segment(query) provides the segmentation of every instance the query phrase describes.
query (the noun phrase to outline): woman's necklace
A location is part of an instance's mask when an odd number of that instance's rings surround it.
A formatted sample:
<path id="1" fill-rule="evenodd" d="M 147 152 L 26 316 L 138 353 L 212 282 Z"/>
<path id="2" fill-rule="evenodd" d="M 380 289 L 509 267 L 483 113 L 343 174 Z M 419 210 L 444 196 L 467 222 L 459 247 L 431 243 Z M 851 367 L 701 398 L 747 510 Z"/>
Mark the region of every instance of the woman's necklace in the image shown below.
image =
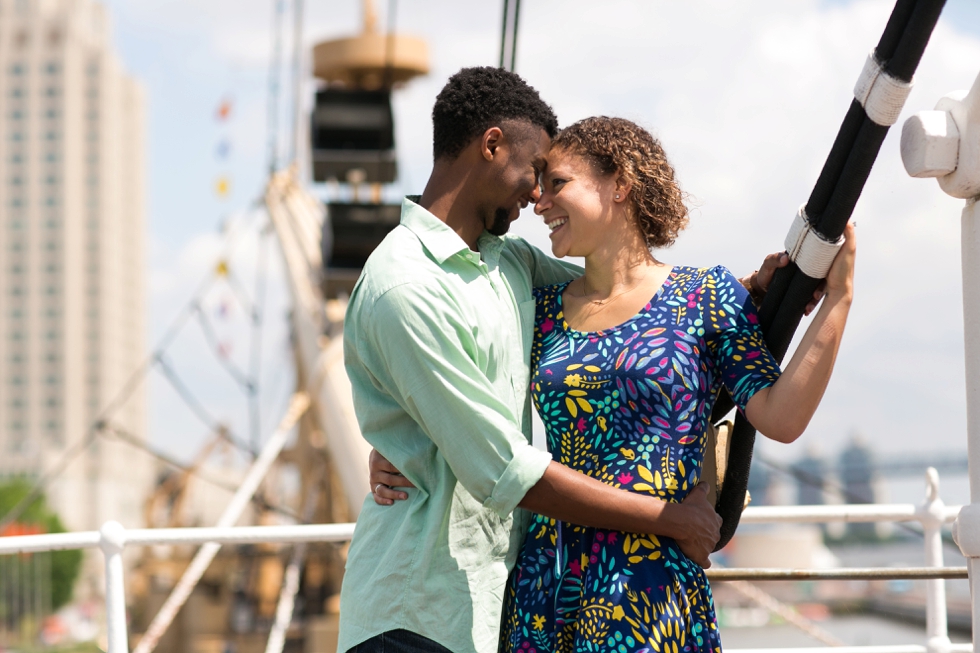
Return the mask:
<path id="1" fill-rule="evenodd" d="M 644 279 L 641 278 L 640 280 L 631 286 L 615 294 L 603 299 L 584 300 L 590 304 L 594 304 L 597 306 L 604 306 L 623 295 L 636 289 L 643 283 Z M 580 298 L 585 299 L 585 295 L 581 295 Z"/>

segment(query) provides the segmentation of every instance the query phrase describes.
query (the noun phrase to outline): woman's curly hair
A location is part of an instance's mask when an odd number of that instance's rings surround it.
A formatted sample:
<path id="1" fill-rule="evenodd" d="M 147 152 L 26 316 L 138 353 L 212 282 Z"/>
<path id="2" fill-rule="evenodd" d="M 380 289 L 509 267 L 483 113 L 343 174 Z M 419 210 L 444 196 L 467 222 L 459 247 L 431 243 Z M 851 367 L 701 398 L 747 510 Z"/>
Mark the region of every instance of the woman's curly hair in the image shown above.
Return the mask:
<path id="1" fill-rule="evenodd" d="M 668 161 L 659 141 L 643 128 L 626 119 L 597 116 L 579 121 L 560 131 L 553 143 L 553 149 L 566 151 L 584 156 L 600 174 L 619 174 L 631 186 L 628 197 L 630 213 L 637 223 L 649 248 L 670 247 L 688 223 L 688 210 L 684 202 L 686 195 L 676 183 L 674 170 Z"/>

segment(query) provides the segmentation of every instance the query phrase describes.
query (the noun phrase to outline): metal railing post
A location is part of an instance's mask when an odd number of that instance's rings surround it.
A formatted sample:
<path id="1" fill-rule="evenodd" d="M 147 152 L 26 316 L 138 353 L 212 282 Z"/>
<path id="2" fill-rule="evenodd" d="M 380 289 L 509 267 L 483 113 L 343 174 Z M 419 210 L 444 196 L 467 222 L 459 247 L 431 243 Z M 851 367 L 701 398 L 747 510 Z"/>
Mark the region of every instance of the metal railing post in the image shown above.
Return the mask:
<path id="1" fill-rule="evenodd" d="M 973 635 L 974 648 L 980 641 L 980 580 L 976 577 L 980 569 L 980 205 L 977 201 L 980 196 L 980 75 L 970 90 L 954 92 L 940 99 L 933 111 L 920 112 L 909 118 L 903 127 L 901 143 L 902 159 L 908 173 L 916 178 L 935 177 L 944 193 L 967 201 L 961 217 L 961 249 L 962 261 L 967 437 L 971 504 L 962 509 L 954 526 L 954 538 L 968 562 L 971 592 Z"/>
<path id="2" fill-rule="evenodd" d="M 126 604 L 123 561 L 122 554 L 125 544 L 125 528 L 117 521 L 108 521 L 101 527 L 99 546 L 105 558 L 105 598 L 108 653 L 129 653 L 126 617 Z"/>
<path id="3" fill-rule="evenodd" d="M 936 468 L 930 467 L 926 473 L 926 500 L 922 507 L 920 519 L 924 532 L 925 565 L 931 567 L 944 567 L 943 546 L 941 531 L 946 513 L 945 505 L 939 495 L 939 476 Z M 951 644 L 948 634 L 947 611 L 945 588 L 945 579 L 931 579 L 926 581 L 926 645 L 929 653 L 948 653 Z"/>
<path id="4" fill-rule="evenodd" d="M 980 648 L 980 576 L 980 498 L 980 203 L 974 201 L 967 204 L 962 213 L 962 236 L 963 298 L 966 382 L 968 451 L 971 504 L 963 508 L 954 526 L 954 538 L 961 551 L 968 561 L 972 610 L 973 642 L 975 650 Z"/>

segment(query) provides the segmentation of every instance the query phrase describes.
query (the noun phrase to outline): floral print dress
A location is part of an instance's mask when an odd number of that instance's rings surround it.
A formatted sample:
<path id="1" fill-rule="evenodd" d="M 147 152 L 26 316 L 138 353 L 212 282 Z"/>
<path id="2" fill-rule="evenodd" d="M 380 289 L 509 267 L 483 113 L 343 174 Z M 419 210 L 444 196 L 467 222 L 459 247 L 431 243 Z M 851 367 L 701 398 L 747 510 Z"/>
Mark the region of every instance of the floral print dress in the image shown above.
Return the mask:
<path id="1" fill-rule="evenodd" d="M 706 429 L 715 397 L 723 385 L 741 410 L 756 392 L 775 383 L 780 369 L 765 346 L 756 313 L 745 290 L 726 268 L 675 267 L 657 295 L 631 320 L 608 330 L 590 333 L 574 331 L 564 321 L 561 296 L 568 283 L 535 289 L 537 305 L 531 364 L 533 401 L 546 429 L 548 448 L 556 461 L 617 488 L 680 503 L 699 482 L 706 443 Z M 535 515 L 506 593 L 501 636 L 501 650 L 524 653 L 599 651 L 680 653 L 684 651 L 721 651 L 711 594 L 703 569 L 685 556 L 672 538 L 588 528 Z"/>

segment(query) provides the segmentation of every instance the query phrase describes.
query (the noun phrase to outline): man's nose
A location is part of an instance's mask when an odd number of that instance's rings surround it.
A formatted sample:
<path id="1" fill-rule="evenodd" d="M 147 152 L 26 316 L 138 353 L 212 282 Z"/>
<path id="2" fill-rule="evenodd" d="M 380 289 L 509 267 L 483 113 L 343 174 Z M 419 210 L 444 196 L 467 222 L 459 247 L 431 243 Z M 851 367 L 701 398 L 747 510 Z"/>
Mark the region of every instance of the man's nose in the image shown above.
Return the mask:
<path id="1" fill-rule="evenodd" d="M 540 200 L 542 193 L 539 185 L 535 185 L 530 194 L 529 201 L 532 203 L 537 204 Z"/>

